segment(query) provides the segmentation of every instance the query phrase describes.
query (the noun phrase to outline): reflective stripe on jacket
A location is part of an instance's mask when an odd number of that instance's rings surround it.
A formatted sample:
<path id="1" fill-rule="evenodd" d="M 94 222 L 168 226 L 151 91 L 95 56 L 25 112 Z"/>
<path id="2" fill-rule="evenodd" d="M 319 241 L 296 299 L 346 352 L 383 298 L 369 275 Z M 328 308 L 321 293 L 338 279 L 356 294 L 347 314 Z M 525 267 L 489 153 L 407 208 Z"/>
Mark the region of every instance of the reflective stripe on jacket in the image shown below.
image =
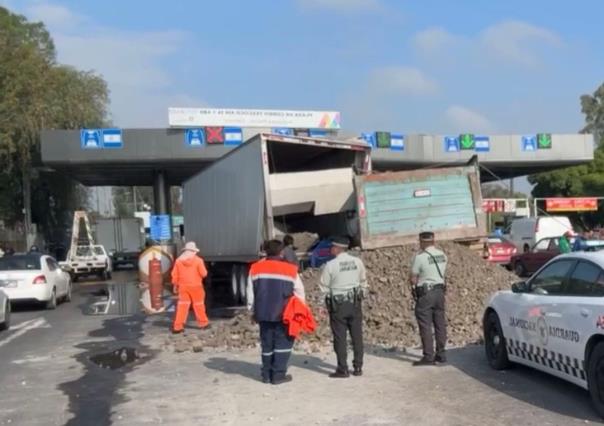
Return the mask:
<path id="1" fill-rule="evenodd" d="M 289 298 L 293 295 L 294 285 L 297 278 L 298 267 L 279 259 L 269 258 L 255 263 L 250 267 L 250 277 L 253 287 L 254 301 L 253 308 L 256 321 L 282 321 L 284 309 Z"/>

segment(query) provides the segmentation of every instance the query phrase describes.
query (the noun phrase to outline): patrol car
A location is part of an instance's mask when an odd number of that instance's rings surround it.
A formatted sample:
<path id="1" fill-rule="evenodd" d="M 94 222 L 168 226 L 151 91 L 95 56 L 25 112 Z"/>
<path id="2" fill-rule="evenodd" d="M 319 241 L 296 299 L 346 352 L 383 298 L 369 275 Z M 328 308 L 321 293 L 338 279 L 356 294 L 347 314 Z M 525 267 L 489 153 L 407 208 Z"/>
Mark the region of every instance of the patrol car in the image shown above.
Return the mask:
<path id="1" fill-rule="evenodd" d="M 553 375 L 589 390 L 595 410 L 604 418 L 604 252 L 577 252 L 556 257 L 541 268 L 528 280 L 513 284 L 511 291 L 500 291 L 492 296 L 485 311 L 483 319 L 485 350 L 488 361 L 492 368 L 499 370 L 509 367 L 511 362 L 523 364 Z"/>

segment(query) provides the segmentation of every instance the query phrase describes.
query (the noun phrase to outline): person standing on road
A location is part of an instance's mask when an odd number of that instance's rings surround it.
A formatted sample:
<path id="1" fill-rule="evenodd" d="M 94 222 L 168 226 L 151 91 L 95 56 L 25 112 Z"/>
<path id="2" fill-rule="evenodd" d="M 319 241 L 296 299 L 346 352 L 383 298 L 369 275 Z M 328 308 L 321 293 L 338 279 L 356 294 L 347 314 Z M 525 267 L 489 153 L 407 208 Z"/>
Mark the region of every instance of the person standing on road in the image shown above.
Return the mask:
<path id="1" fill-rule="evenodd" d="M 172 270 L 171 277 L 174 288 L 174 292 L 178 295 L 178 302 L 172 332 L 175 334 L 182 333 L 192 304 L 196 319 L 198 324 L 201 328 L 205 328 L 209 326 L 209 321 L 206 314 L 205 303 L 205 291 L 203 285 L 203 280 L 208 274 L 206 267 L 202 258 L 198 256 L 199 250 L 194 242 L 187 242 L 182 253 L 177 259 Z"/>
<path id="2" fill-rule="evenodd" d="M 294 238 L 290 235 L 285 235 L 283 238 L 283 242 L 284 246 L 283 253 L 284 260 L 297 266 L 299 265 L 299 261 L 295 250 L 294 243 Z"/>
<path id="3" fill-rule="evenodd" d="M 261 357 L 262 363 L 261 374 L 263 383 L 278 385 L 292 381 L 292 376 L 287 374 L 287 369 L 293 346 L 294 339 L 288 335 L 287 327 L 283 322 L 283 313 L 291 296 L 295 295 L 304 301 L 305 297 L 303 284 L 299 276 L 297 266 L 287 262 L 283 258 L 283 243 L 277 240 L 271 240 L 263 244 L 267 257 L 253 264 L 250 269 L 247 288 L 248 309 L 252 312 L 252 321 L 259 323 L 261 346 Z"/>
<path id="4" fill-rule="evenodd" d="M 332 244 L 331 253 L 335 258 L 326 263 L 323 268 L 320 280 L 320 288 L 325 297 L 333 336 L 333 343 L 337 358 L 337 370 L 329 376 L 332 378 L 349 378 L 349 373 L 347 358 L 347 332 L 351 335 L 354 356 L 353 363 L 353 376 L 362 376 L 364 350 L 363 345 L 363 325 L 362 300 L 368 288 L 365 267 L 362 260 L 347 253 L 349 243 L 346 238 L 336 238 Z"/>
<path id="5" fill-rule="evenodd" d="M 447 264 L 447 257 L 444 252 L 434 246 L 434 232 L 422 232 L 419 236 L 420 250 L 414 258 L 411 270 L 411 282 L 415 303 L 415 312 L 423 349 L 423 355 L 422 359 L 413 363 L 414 366 L 433 365 L 446 362 L 445 348 L 447 339 L 445 309 L 445 299 L 446 283 L 445 276 Z M 436 355 L 434 351 L 433 326 L 436 343 Z"/>

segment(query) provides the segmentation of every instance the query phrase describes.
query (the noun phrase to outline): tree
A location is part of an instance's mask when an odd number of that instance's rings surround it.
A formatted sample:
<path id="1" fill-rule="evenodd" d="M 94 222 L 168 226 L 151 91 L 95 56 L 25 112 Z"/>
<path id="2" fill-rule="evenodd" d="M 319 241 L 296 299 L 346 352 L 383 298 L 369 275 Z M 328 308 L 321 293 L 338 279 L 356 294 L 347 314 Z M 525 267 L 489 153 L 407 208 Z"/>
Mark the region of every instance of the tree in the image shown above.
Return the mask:
<path id="1" fill-rule="evenodd" d="M 597 144 L 600 144 L 604 135 L 604 82 L 594 93 L 593 95 L 584 95 L 580 97 L 582 112 L 586 118 L 586 125 L 582 130 L 583 133 L 590 133 L 594 135 L 594 139 Z"/>
<path id="2" fill-rule="evenodd" d="M 604 82 L 592 95 L 581 95 L 581 106 L 586 119 L 586 125 L 581 131 L 594 133 L 594 140 L 597 144 L 594 154 L 594 160 L 586 164 L 529 176 L 528 181 L 536 186 L 532 190 L 533 197 L 562 197 L 585 196 L 604 196 L 604 146 L 601 142 L 604 137 Z M 594 213 L 570 214 L 571 218 L 585 228 L 589 228 L 604 223 L 604 204 L 600 202 L 600 212 Z"/>
<path id="3" fill-rule="evenodd" d="M 0 162 L 3 166 L 0 170 L 0 218 L 11 224 L 24 220 L 26 228 L 34 217 L 47 232 L 72 214 L 73 209 L 79 207 L 87 199 L 82 188 L 64 176 L 41 175 L 35 170 L 39 163 L 39 134 L 43 128 L 64 128 L 101 127 L 107 123 L 108 90 L 103 79 L 91 72 L 78 71 L 71 67 L 57 64 L 54 44 L 43 24 L 28 22 L 25 17 L 14 14 L 0 6 Z M 32 198 L 36 201 L 32 209 L 30 205 Z"/>

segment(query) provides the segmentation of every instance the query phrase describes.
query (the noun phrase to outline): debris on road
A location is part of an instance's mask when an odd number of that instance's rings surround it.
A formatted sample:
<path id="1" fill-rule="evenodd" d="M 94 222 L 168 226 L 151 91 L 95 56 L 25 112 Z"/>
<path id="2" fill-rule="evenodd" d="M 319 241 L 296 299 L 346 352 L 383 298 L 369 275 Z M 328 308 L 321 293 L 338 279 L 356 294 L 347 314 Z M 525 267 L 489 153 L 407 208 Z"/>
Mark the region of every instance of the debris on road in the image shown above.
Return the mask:
<path id="1" fill-rule="evenodd" d="M 370 290 L 364 302 L 364 335 L 366 344 L 390 348 L 419 345 L 419 337 L 413 308 L 414 304 L 409 283 L 410 264 L 414 255 L 418 250 L 417 246 L 410 245 L 358 253 L 366 265 Z M 475 252 L 455 243 L 445 242 L 437 244 L 447 253 L 449 261 L 447 271 L 447 311 L 449 344 L 462 345 L 480 342 L 482 334 L 482 314 L 487 299 L 495 291 L 508 288 L 517 277 L 500 266 L 486 262 Z M 178 352 L 191 351 L 200 344 L 205 348 L 222 349 L 239 349 L 255 347 L 258 343 L 258 330 L 247 313 L 240 313 L 231 320 L 215 322 L 211 330 L 202 331 L 188 330 L 192 334 L 185 336 L 170 336 L 164 345 Z M 307 299 L 320 325 L 314 334 L 305 336 L 297 343 L 297 349 L 308 352 L 317 352 L 332 343 L 328 317 L 323 313 L 324 302 L 318 287 L 320 269 L 307 269 L 302 274 Z"/>

